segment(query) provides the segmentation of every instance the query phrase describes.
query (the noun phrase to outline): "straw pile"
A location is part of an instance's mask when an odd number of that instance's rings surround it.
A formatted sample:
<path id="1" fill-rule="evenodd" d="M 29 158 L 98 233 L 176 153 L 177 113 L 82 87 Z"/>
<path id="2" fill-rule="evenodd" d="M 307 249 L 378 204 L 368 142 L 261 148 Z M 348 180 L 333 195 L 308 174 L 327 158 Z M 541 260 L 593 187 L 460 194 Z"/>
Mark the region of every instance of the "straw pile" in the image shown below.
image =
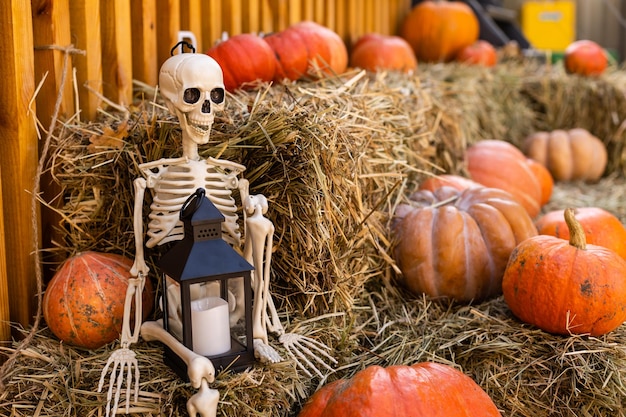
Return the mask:
<path id="1" fill-rule="evenodd" d="M 263 193 L 271 203 L 268 215 L 276 226 L 272 289 L 287 329 L 309 335 L 327 344 L 338 361 L 337 370 L 321 379 L 304 377 L 290 362 L 256 367 L 242 374 L 220 374 L 214 386 L 221 391 L 220 414 L 226 416 L 294 416 L 305 399 L 324 382 L 351 375 L 369 364 L 387 365 L 432 360 L 447 363 L 462 369 L 483 387 L 506 416 L 626 416 L 624 373 L 626 369 L 625 328 L 600 338 L 551 336 L 513 319 L 501 297 L 478 305 L 458 305 L 412 298 L 393 286 L 395 266 L 389 252 L 393 242 L 387 227 L 395 206 L 424 177 L 442 172 L 463 173 L 462 152 L 468 144 L 483 138 L 500 138 L 516 143 L 536 129 L 583 126 L 604 140 L 610 150 L 609 177 L 595 185 L 574 184 L 557 188 L 550 207 L 601 205 L 626 219 L 626 209 L 616 196 L 626 165 L 622 121 L 626 119 L 625 78 L 616 71 L 596 81 L 565 76 L 559 68 L 516 63 L 487 70 L 451 65 L 423 66 L 415 77 L 351 72 L 339 78 L 260 89 L 228 97 L 228 108 L 215 123 L 211 142 L 201 153 L 246 164 L 252 193 Z M 82 250 L 112 251 L 132 256 L 132 180 L 138 176 L 137 164 L 180 154 L 180 135 L 175 121 L 144 88 L 144 97 L 127 113 L 110 112 L 94 123 L 67 122 L 57 135 L 50 171 L 62 189 L 57 200 L 48 202 L 62 219 L 56 232 L 54 254 L 60 259 Z M 4 379 L 11 385 L 0 396 L 0 416 L 102 415 L 107 394 L 96 393 L 100 373 L 115 344 L 93 352 L 62 345 L 43 328 Z M 160 345 L 141 342 L 135 346 L 142 373 L 141 397 L 132 415 L 186 415 L 184 404 L 193 391 L 162 364 Z M 159 256 L 158 250 L 151 252 L 151 263 Z M 143 206 L 147 216 L 149 197 Z"/>

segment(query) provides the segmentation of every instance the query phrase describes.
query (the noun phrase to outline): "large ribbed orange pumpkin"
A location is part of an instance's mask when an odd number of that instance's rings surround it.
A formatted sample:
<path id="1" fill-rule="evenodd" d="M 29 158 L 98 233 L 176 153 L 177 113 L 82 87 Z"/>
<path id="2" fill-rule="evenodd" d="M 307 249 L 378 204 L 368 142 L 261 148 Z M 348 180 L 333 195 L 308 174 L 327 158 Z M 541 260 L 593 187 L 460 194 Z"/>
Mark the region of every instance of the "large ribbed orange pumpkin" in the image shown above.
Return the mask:
<path id="1" fill-rule="evenodd" d="M 43 314 L 50 330 L 62 341 L 72 345 L 95 350 L 119 338 L 122 326 L 123 314 L 130 269 L 133 262 L 128 258 L 115 254 L 88 251 L 79 253 L 67 259 L 57 271 L 49 283 L 45 292 L 43 302 Z M 151 282 L 147 280 L 142 299 L 143 318 L 147 317 L 154 305 Z"/>
<path id="2" fill-rule="evenodd" d="M 566 209 L 564 213 L 570 236 L 570 241 L 547 235 L 540 235 L 527 239 L 519 244 L 512 253 L 504 274 L 502 285 L 505 301 L 515 316 L 521 320 L 548 332 L 558 334 L 588 334 L 596 336 L 605 334 L 617 328 L 626 320 L 626 261 L 616 253 L 602 246 L 586 244 L 584 230 L 575 217 L 573 209 Z"/>
<path id="3" fill-rule="evenodd" d="M 528 163 L 525 155 L 511 143 L 500 140 L 481 140 L 469 147 L 466 152 L 466 164 L 471 179 L 485 186 L 497 188 L 507 191 L 526 209 L 531 217 L 537 216 L 540 212 L 543 194 L 542 185 Z"/>
<path id="4" fill-rule="evenodd" d="M 587 243 L 605 247 L 612 250 L 626 260 L 626 228 L 617 217 L 603 208 L 595 207 L 582 207 L 575 209 L 576 218 L 583 228 L 586 238 Z M 555 210 L 547 213 L 541 217 L 535 222 L 539 234 L 549 235 L 568 240 L 570 236 L 568 228 L 564 218 L 564 210 Z"/>
<path id="5" fill-rule="evenodd" d="M 498 417 L 502 415 L 485 391 L 471 378 L 460 371 L 447 365 L 430 362 L 423 362 L 410 365 L 395 365 L 384 368 L 380 366 L 372 365 L 358 372 L 350 379 L 342 379 L 326 384 L 312 395 L 297 417 L 460 417 Z"/>
<path id="6" fill-rule="evenodd" d="M 275 75 L 276 61 L 274 53 L 268 43 L 258 36 L 250 33 L 243 33 L 231 37 L 211 47 L 206 53 L 217 61 L 222 68 L 225 88 L 229 91 L 233 91 L 239 88 L 250 88 L 257 81 L 267 82 L 273 80 Z"/>
<path id="7" fill-rule="evenodd" d="M 273 33 L 263 38 L 269 45 L 273 51 L 276 59 L 276 67 L 274 79 L 277 82 L 281 82 L 286 79 L 294 81 L 304 77 L 307 73 L 309 62 L 309 56 L 307 47 L 306 47 L 299 31 L 295 30 L 284 30 L 279 32 Z"/>
<path id="8" fill-rule="evenodd" d="M 495 188 L 479 187 L 459 191 L 451 187 L 443 186 L 434 191 L 422 190 L 412 194 L 410 204 L 398 205 L 393 222 L 394 242 L 394 257 L 402 273 L 398 278 L 399 283 L 415 294 L 425 294 L 432 297 L 443 297 L 461 301 L 482 300 L 501 294 L 501 279 L 510 254 L 521 241 L 537 234 L 536 228 L 525 209 L 506 192 Z"/>
<path id="9" fill-rule="evenodd" d="M 349 59 L 348 51 L 345 43 L 339 34 L 327 27 L 312 21 L 303 21 L 295 24 L 290 27 L 291 30 L 296 30 L 305 38 L 313 34 L 322 38 L 327 46 L 329 55 L 327 60 L 322 55 L 319 60 L 316 54 L 309 50 L 309 61 L 313 61 L 317 67 L 326 75 L 343 74 L 346 70 L 348 65 Z"/>
<path id="10" fill-rule="evenodd" d="M 479 39 L 479 22 L 473 11 L 466 3 L 457 1 L 435 1 L 425 0 L 414 6 L 405 19 L 401 28 L 400 35 L 407 40 L 414 50 L 419 62 L 445 62 L 453 60 L 460 50 L 467 46 L 471 45 Z"/>

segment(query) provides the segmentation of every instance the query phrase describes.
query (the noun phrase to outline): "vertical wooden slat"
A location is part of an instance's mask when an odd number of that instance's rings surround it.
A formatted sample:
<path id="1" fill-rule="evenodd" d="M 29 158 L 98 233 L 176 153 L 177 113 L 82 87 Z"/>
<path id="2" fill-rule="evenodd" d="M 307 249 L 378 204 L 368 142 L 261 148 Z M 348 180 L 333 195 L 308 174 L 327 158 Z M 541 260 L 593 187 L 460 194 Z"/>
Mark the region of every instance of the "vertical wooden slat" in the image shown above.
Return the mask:
<path id="1" fill-rule="evenodd" d="M 336 10 L 336 0 L 326 0 L 324 3 L 324 17 L 325 25 L 332 30 L 337 31 Z M 344 1 L 340 0 L 338 1 Z"/>
<path id="2" fill-rule="evenodd" d="M 301 21 L 302 13 L 302 9 L 300 0 L 289 0 L 288 9 L 288 24 L 291 25 L 297 23 Z"/>
<path id="3" fill-rule="evenodd" d="M 149 85 L 156 86 L 158 77 L 157 58 L 156 27 L 156 0 L 131 0 L 131 24 L 133 29 L 132 50 L 132 69 L 134 78 Z"/>
<path id="4" fill-rule="evenodd" d="M 203 0 L 181 0 L 181 29 L 183 30 L 192 32 L 196 39 L 197 44 L 196 45 L 197 52 L 204 52 L 205 50 L 202 34 L 202 22 L 205 18 L 203 11 Z"/>
<path id="5" fill-rule="evenodd" d="M 262 0 L 261 7 L 261 31 L 267 34 L 276 31 L 275 24 L 273 17 L 272 9 L 269 0 Z"/>
<path id="6" fill-rule="evenodd" d="M 274 31 L 279 31 L 283 30 L 289 26 L 289 6 L 288 2 L 291 0 L 269 0 L 273 14 L 274 26 Z"/>
<path id="7" fill-rule="evenodd" d="M 242 26 L 242 32 L 249 33 L 256 33 L 258 34 L 261 30 L 260 18 L 261 14 L 261 0 L 244 0 L 242 3 L 242 14 L 241 18 L 243 19 Z"/>
<path id="8" fill-rule="evenodd" d="M 5 248 L 6 272 L 8 279 L 9 310 L 11 320 L 27 327 L 31 322 L 36 309 L 36 258 L 34 254 L 35 247 L 39 248 L 39 238 L 31 226 L 32 199 L 28 190 L 32 190 L 38 162 L 38 141 L 32 114 L 29 111 L 29 104 L 35 91 L 31 0 L 0 0 L 0 31 L 3 35 L 3 39 L 0 43 L 0 95 L 3 107 L 0 113 L 0 136 L 3 147 L 0 157 L 0 165 L 3 171 L 2 198 L 2 208 L 5 242 L 11 242 Z"/>
<path id="9" fill-rule="evenodd" d="M 342 38 L 348 45 L 350 45 L 348 42 L 347 30 L 346 30 L 348 21 L 347 23 L 346 2 L 343 0 L 338 0 L 335 4 L 335 30 Z"/>
<path id="10" fill-rule="evenodd" d="M 242 33 L 243 31 L 242 17 L 243 13 L 242 4 L 242 0 L 230 0 L 223 3 L 223 12 L 222 17 L 226 25 L 225 29 L 228 33 L 229 36 L 233 36 Z"/>
<path id="11" fill-rule="evenodd" d="M 102 62 L 107 63 L 103 68 L 103 94 L 110 100 L 121 105 L 129 105 L 132 101 L 132 82 L 133 78 L 132 69 L 132 32 L 130 16 L 130 0 L 108 0 L 101 2 L 101 14 L 102 24 L 101 28 L 102 44 Z"/>
<path id="12" fill-rule="evenodd" d="M 157 0 L 157 52 L 158 60 L 157 64 L 158 68 L 171 56 L 170 51 L 175 46 L 178 41 L 178 33 L 180 30 L 181 13 L 180 8 L 180 4 L 178 0 Z"/>
<path id="13" fill-rule="evenodd" d="M 222 4 L 221 0 L 205 0 L 203 8 L 204 14 L 202 32 L 203 44 L 206 50 L 212 47 L 220 38 L 223 30 L 222 15 Z"/>
<path id="14" fill-rule="evenodd" d="M 328 27 L 328 25 L 326 19 L 327 15 L 325 13 L 325 4 L 324 0 L 315 0 L 314 3 L 313 20 L 323 25 Z"/>
<path id="15" fill-rule="evenodd" d="M 1 164 L 0 167 L 0 344 L 11 340 L 10 325 L 9 289 L 8 285 L 6 249 L 4 222 L 2 196 L 2 185 Z"/>
<path id="16" fill-rule="evenodd" d="M 41 87 L 37 96 L 37 117 L 46 129 L 49 126 L 53 113 L 55 103 L 59 94 L 63 68 L 63 51 L 51 49 L 50 46 L 65 47 L 69 46 L 71 42 L 69 8 L 69 0 L 31 0 L 33 29 L 33 40 L 35 48 L 34 62 L 35 68 L 35 81 L 37 85 L 45 75 L 47 80 Z M 72 83 L 67 81 L 62 92 L 63 97 L 59 114 L 61 118 L 72 115 L 74 111 L 74 102 L 72 98 Z M 67 67 L 66 76 L 71 80 L 71 67 Z"/>
<path id="17" fill-rule="evenodd" d="M 300 19 L 298 20 L 314 20 L 314 4 L 315 0 L 301 0 L 300 4 L 301 12 Z M 317 22 L 320 23 L 322 22 Z"/>
<path id="18" fill-rule="evenodd" d="M 78 82 L 79 102 L 80 115 L 82 119 L 91 120 L 95 118 L 101 100 L 96 94 L 92 94 L 85 86 L 86 84 L 98 93 L 102 93 L 102 66 L 100 24 L 100 0 L 71 0 L 70 5 L 70 17 L 72 38 L 76 48 L 83 50 L 87 54 L 74 56 L 73 61 L 77 73 L 76 77 Z"/>

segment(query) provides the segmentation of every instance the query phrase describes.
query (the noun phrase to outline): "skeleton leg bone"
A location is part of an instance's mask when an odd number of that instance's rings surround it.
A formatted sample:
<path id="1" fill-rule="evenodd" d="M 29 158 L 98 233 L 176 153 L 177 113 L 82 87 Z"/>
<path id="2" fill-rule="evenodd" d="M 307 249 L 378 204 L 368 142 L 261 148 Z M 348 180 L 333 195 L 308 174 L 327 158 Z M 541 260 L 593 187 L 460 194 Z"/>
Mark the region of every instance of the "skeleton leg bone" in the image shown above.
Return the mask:
<path id="1" fill-rule="evenodd" d="M 207 383 L 214 382 L 215 372 L 213 364 L 208 358 L 197 354 L 187 348 L 183 345 L 173 336 L 162 327 L 161 320 L 142 323 L 141 330 L 142 337 L 147 341 L 159 341 L 167 346 L 178 356 L 184 361 L 187 366 L 187 372 L 191 385 L 200 391 L 190 398 L 187 403 L 187 408 L 190 416 L 194 417 L 198 414 L 202 417 L 215 417 L 217 413 L 217 407 L 219 396 L 219 391 L 208 388 Z"/>

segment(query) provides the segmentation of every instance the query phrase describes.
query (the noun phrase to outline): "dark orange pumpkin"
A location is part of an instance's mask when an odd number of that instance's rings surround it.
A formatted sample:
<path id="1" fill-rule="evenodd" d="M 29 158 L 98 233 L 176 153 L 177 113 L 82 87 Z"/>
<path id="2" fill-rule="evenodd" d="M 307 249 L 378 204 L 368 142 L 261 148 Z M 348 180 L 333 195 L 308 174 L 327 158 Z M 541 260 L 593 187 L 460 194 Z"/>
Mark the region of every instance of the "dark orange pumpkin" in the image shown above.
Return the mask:
<path id="1" fill-rule="evenodd" d="M 577 74 L 587 76 L 597 76 L 603 73 L 606 69 L 608 65 L 608 58 L 606 53 L 602 47 L 594 41 L 588 40 L 578 40 L 567 46 L 564 56 L 564 67 L 566 71 L 571 74 Z"/>
<path id="2" fill-rule="evenodd" d="M 285 79 L 295 81 L 306 75 L 308 69 L 309 61 L 308 51 L 298 30 L 285 30 L 283 31 L 274 33 L 262 38 L 271 46 L 276 58 L 276 67 L 274 81 L 281 82 Z"/>
<path id="3" fill-rule="evenodd" d="M 541 184 L 528 163 L 525 155 L 512 144 L 501 140 L 481 140 L 468 148 L 466 152 L 466 164 L 471 179 L 485 186 L 502 189 L 510 193 L 527 211 L 531 217 L 537 216 L 541 210 L 542 192 Z"/>
<path id="4" fill-rule="evenodd" d="M 372 33 L 361 36 L 353 46 L 350 56 L 350 66 L 360 68 L 374 72 L 381 70 L 385 70 L 405 72 L 410 72 L 415 70 L 418 64 L 412 48 L 403 38 L 396 36 L 384 35 Z"/>
<path id="5" fill-rule="evenodd" d="M 519 244 L 512 253 L 505 271 L 502 284 L 505 301 L 515 316 L 524 322 L 534 325 L 547 332 L 558 334 L 589 334 L 595 336 L 606 334 L 621 325 L 626 319 L 626 261 L 616 253 L 602 246 L 586 244 L 584 230 L 575 217 L 573 209 L 566 209 L 564 215 L 569 231 L 570 237 L 569 241 L 552 236 L 540 235 L 527 239 Z"/>
<path id="6" fill-rule="evenodd" d="M 456 61 L 471 65 L 481 65 L 487 67 L 492 67 L 496 65 L 498 60 L 497 57 L 497 53 L 495 47 L 490 43 L 484 40 L 478 40 L 478 41 L 461 49 L 455 57 Z"/>
<path id="7" fill-rule="evenodd" d="M 521 241 L 537 234 L 536 228 L 525 209 L 503 190 L 484 187 L 469 188 L 463 191 L 445 186 L 432 191 L 423 190 L 412 194 L 410 204 L 398 205 L 393 222 L 394 242 L 394 257 L 402 273 L 398 278 L 398 282 L 414 294 L 425 294 L 431 297 L 444 297 L 461 301 L 482 300 L 501 294 L 501 279 L 510 254 Z"/>
<path id="8" fill-rule="evenodd" d="M 95 350 L 119 338 L 121 330 L 130 269 L 133 263 L 130 259 L 116 254 L 88 251 L 77 254 L 66 260 L 51 279 L 44 294 L 43 305 L 43 315 L 51 331 L 62 341 L 72 345 Z M 146 286 L 142 295 L 142 311 L 145 319 L 154 306 L 151 282 L 146 279 Z"/>
<path id="9" fill-rule="evenodd" d="M 619 219 L 608 211 L 598 207 L 582 207 L 575 209 L 576 218 L 581 225 L 585 233 L 587 243 L 605 247 L 612 250 L 626 260 L 626 229 Z M 568 240 L 570 236 L 569 231 L 564 218 L 564 210 L 555 210 L 547 213 L 538 219 L 535 223 L 539 234 L 549 235 Z"/>
<path id="10" fill-rule="evenodd" d="M 376 365 L 370 366 L 358 372 L 350 379 L 341 379 L 327 384 L 312 395 L 298 415 L 300 417 L 435 417 L 439 416 L 454 417 L 478 416 L 485 417 L 499 417 L 501 414 L 486 392 L 471 378 L 460 371 L 447 365 L 430 362 L 424 362 L 411 365 L 395 365 L 384 368 Z"/>
<path id="11" fill-rule="evenodd" d="M 608 160 L 608 154 L 604 142 L 585 129 L 576 128 L 568 130 L 557 129 L 549 132 L 541 131 L 532 134 L 525 138 L 522 148 L 525 154 L 543 165 L 548 169 L 555 181 L 584 181 L 593 182 L 599 180 L 604 173 Z"/>
<path id="12" fill-rule="evenodd" d="M 251 88 L 256 81 L 268 82 L 274 80 L 276 65 L 276 59 L 273 51 L 269 44 L 260 37 L 256 35 L 248 33 L 243 33 L 229 38 L 220 42 L 208 50 L 207 54 L 216 60 L 220 65 L 223 71 L 225 88 L 229 91 L 233 91 L 239 88 Z"/>
<path id="13" fill-rule="evenodd" d="M 429 177 L 420 183 L 419 188 L 421 190 L 425 190 L 434 191 L 443 186 L 449 186 L 461 191 L 462 191 L 468 188 L 480 187 L 482 185 L 468 178 L 459 175 L 447 174 L 442 174 L 433 177 Z"/>
<path id="14" fill-rule="evenodd" d="M 435 1 L 425 0 L 413 7 L 403 22 L 400 33 L 401 37 L 407 40 L 415 52 L 418 61 L 431 62 L 447 62 L 453 60 L 460 50 L 478 40 L 479 32 L 479 22 L 473 11 L 467 4 L 457 1 Z"/>

